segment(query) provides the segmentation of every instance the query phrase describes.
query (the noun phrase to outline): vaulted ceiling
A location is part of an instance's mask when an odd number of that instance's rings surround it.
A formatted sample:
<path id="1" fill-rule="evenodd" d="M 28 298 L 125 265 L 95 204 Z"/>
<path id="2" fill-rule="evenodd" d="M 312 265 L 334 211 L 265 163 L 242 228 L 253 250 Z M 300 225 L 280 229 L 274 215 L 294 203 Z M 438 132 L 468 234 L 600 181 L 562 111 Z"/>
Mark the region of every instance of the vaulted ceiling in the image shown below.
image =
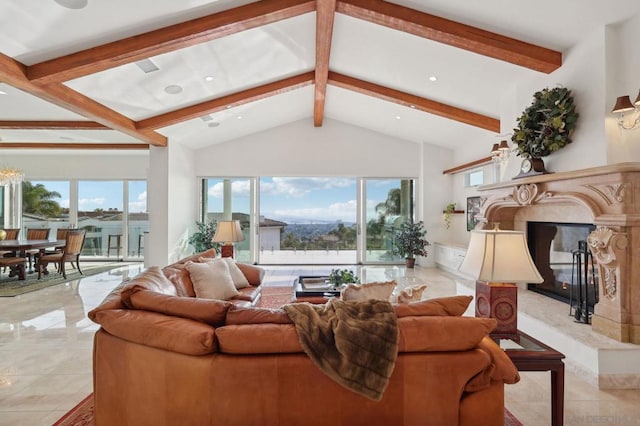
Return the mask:
<path id="1" fill-rule="evenodd" d="M 499 111 L 500 95 L 516 82 L 543 73 L 550 73 L 562 66 L 562 53 L 598 27 L 625 19 L 640 11 L 638 0 L 598 1 L 594 0 L 532 1 L 398 0 L 264 0 L 260 1 L 84 0 L 0 1 L 0 119 L 0 148 L 82 148 L 137 149 L 179 143 L 195 148 L 230 140 L 297 120 L 308 119 L 310 127 L 321 126 L 327 117 L 404 139 L 455 148 L 474 141 L 490 140 L 500 131 Z"/>

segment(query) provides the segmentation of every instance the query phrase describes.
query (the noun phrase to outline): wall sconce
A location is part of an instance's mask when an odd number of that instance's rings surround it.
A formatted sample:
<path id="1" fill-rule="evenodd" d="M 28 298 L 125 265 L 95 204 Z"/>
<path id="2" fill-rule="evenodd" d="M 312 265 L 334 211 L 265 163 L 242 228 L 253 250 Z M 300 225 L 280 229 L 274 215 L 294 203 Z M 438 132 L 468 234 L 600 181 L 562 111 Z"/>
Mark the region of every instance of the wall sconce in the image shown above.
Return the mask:
<path id="1" fill-rule="evenodd" d="M 510 149 L 506 140 L 502 140 L 499 144 L 493 144 L 491 152 L 492 158 L 492 162 L 498 164 L 496 163 L 504 164 L 508 160 L 510 153 Z"/>
<path id="2" fill-rule="evenodd" d="M 626 130 L 630 130 L 636 128 L 640 123 L 640 91 L 634 103 L 631 103 L 629 96 L 624 96 L 618 97 L 615 105 L 611 112 L 619 115 L 618 122 L 618 126 L 622 129 Z M 627 112 L 634 112 L 638 113 L 634 121 L 629 124 L 629 122 L 625 123 L 624 117 Z"/>

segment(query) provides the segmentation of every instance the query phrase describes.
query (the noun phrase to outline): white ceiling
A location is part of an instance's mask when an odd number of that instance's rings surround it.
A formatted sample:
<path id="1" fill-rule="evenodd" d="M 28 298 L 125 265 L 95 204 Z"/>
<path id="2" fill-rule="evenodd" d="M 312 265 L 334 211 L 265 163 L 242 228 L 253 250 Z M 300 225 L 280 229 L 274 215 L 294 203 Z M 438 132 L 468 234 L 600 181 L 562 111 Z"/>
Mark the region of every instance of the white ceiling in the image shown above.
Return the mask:
<path id="1" fill-rule="evenodd" d="M 234 34 L 208 42 L 150 58 L 160 70 L 146 75 L 134 62 L 65 82 L 67 86 L 134 121 L 138 121 L 313 70 L 315 66 L 316 13 L 308 13 Z M 331 71 L 498 119 L 500 94 L 515 81 L 536 75 L 536 71 L 449 46 L 341 14 L 336 12 L 329 65 Z M 0 4 L 0 52 L 27 66 L 131 36 L 251 3 L 247 1 L 165 0 L 89 0 L 86 8 L 78 10 L 64 9 L 53 0 L 3 0 Z M 564 52 L 595 28 L 626 19 L 640 12 L 640 0 L 537 0 L 485 0 L 481 2 L 462 0 L 397 0 L 393 3 Z M 454 148 L 469 140 L 495 139 L 493 132 L 328 84 L 324 116 L 403 139 Z M 156 132 L 168 137 L 169 143 L 182 143 L 194 148 L 222 142 L 306 118 L 313 127 L 314 87 L 308 86 L 210 114 L 207 121 L 197 118 L 160 128 Z M 0 121 L 83 121 L 88 119 L 0 82 Z M 32 129 L 0 129 L 1 142 L 114 143 L 137 143 L 134 137 L 112 130 Z M 163 89 L 170 85 L 181 85 L 182 93 L 169 94 Z M 428 79 L 431 75 L 439 77 L 434 83 Z"/>

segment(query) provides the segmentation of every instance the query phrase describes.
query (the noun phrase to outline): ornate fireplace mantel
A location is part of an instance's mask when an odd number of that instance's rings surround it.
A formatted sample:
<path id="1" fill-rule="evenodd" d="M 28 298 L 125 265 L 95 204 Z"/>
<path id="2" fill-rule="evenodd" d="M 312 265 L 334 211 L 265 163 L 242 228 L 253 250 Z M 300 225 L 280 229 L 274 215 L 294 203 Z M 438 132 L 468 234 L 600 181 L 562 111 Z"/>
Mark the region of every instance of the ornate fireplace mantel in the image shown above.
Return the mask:
<path id="1" fill-rule="evenodd" d="M 588 243 L 597 265 L 600 298 L 592 318 L 593 330 L 622 342 L 640 344 L 640 163 L 623 163 L 568 172 L 547 174 L 478 187 L 481 194 L 481 210 L 477 227 L 481 228 L 499 222 L 502 229 L 513 229 L 526 231 L 526 222 L 531 221 L 570 223 L 589 223 L 598 226 L 589 236 Z"/>

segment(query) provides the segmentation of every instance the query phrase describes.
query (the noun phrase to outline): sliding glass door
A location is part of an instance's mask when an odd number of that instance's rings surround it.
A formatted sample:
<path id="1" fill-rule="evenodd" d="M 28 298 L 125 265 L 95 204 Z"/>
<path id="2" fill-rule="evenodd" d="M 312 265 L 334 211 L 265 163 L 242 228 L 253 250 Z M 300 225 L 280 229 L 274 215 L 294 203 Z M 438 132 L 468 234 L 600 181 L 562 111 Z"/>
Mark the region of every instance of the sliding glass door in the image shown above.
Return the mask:
<path id="1" fill-rule="evenodd" d="M 383 179 L 344 177 L 261 177 L 257 179 L 249 178 L 207 178 L 202 181 L 203 212 L 201 220 L 208 222 L 233 219 L 240 220 L 246 241 L 236 243 L 236 258 L 241 261 L 265 264 L 326 264 L 331 265 L 365 263 L 402 263 L 402 259 L 392 254 L 393 233 L 403 222 L 412 220 L 414 214 L 415 192 L 413 179 Z"/>
<path id="2" fill-rule="evenodd" d="M 400 257 L 392 254 L 394 232 L 399 228 L 402 223 L 411 221 L 414 213 L 414 181 L 410 179 L 363 179 L 363 193 L 365 209 L 364 225 L 363 229 L 364 233 L 363 240 L 365 245 L 362 255 L 363 262 L 368 263 L 382 262 L 382 263 L 403 261 Z"/>
<path id="3" fill-rule="evenodd" d="M 341 177 L 261 177 L 259 186 L 260 236 L 259 262 L 267 264 L 355 264 L 357 257 L 357 178 Z"/>

